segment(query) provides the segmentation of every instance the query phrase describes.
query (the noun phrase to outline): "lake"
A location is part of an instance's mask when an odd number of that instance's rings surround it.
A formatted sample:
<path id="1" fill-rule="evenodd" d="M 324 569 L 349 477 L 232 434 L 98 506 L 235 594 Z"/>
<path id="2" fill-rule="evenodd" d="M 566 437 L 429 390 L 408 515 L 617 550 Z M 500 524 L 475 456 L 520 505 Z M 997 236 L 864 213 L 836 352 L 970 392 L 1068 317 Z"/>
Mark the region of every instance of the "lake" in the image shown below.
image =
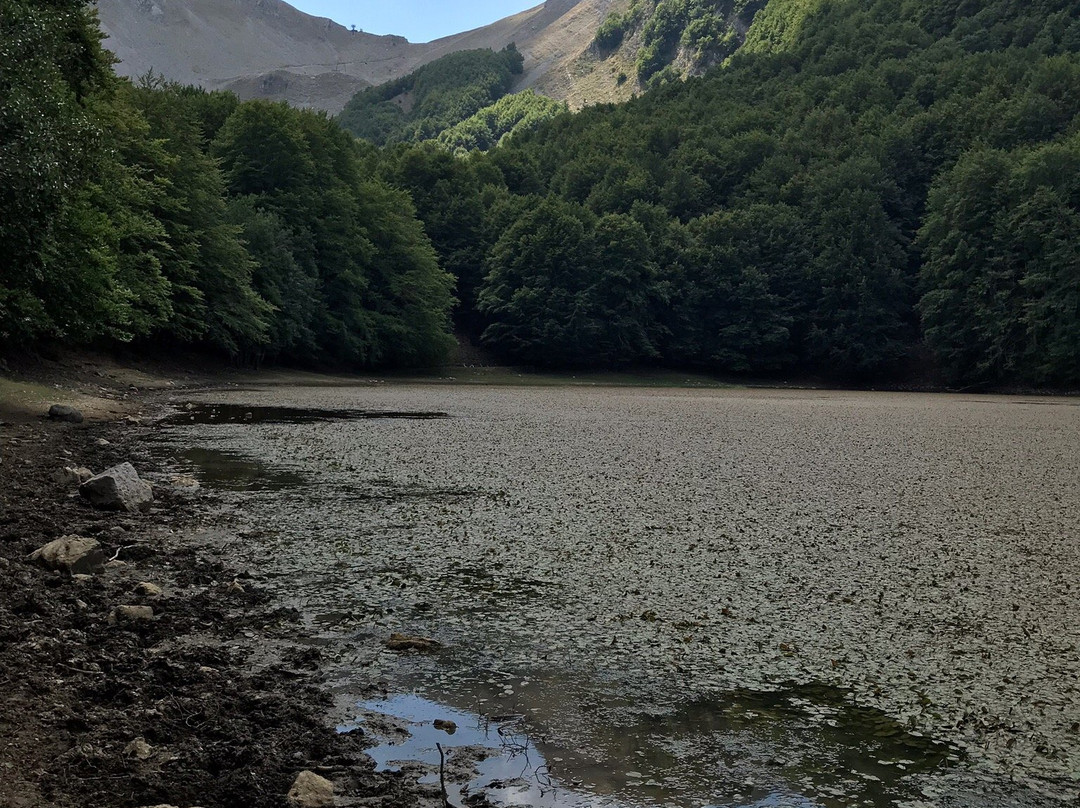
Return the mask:
<path id="1" fill-rule="evenodd" d="M 651 806 L 1045 806 L 1075 800 L 1080 769 L 1080 401 L 1067 399 L 785 390 L 568 385 L 395 384 L 277 387 L 199 393 L 159 431 L 157 452 L 220 494 L 239 549 L 267 586 L 301 609 L 313 642 L 328 650 L 344 729 L 358 726 L 386 741 L 374 756 L 433 782 L 439 762 L 435 741 L 450 755 L 453 804 L 481 791 L 495 804 Z M 392 631 L 438 640 L 434 653 L 397 653 L 381 647 Z M 440 714 L 460 727 L 453 735 L 431 729 Z"/>

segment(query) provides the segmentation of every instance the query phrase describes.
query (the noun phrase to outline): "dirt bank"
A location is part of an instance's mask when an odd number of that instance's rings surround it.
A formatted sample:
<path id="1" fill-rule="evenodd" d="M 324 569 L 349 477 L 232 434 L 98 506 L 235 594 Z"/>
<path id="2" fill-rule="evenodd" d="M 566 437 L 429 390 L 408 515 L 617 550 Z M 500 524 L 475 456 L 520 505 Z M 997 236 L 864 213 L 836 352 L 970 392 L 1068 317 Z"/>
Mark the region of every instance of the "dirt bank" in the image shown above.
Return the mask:
<path id="1" fill-rule="evenodd" d="M 297 773 L 308 768 L 335 781 L 339 805 L 414 805 L 419 799 L 399 777 L 374 773 L 362 732 L 338 734 L 326 719 L 331 700 L 320 686 L 319 650 L 294 643 L 297 614 L 273 603 L 245 571 L 230 568 L 229 559 L 204 542 L 196 549 L 189 537 L 212 521 L 203 493 L 155 474 L 137 447 L 142 428 L 137 418 L 152 409 L 150 389 L 176 386 L 178 382 L 138 370 L 143 385 L 134 385 L 127 370 L 87 366 L 77 372 L 55 365 L 31 379 L 4 378 L 0 392 L 0 733 L 0 807 L 33 808 L 40 806 L 281 806 Z M 140 473 L 154 482 L 155 503 L 146 514 L 94 512 L 56 473 L 68 465 L 98 471 L 133 457 Z M 27 560 L 28 553 L 54 539 L 73 534 L 98 539 L 111 562 L 102 573 L 88 577 L 47 570 Z M 53 422 L 42 417 L 51 401 L 82 405 L 90 417 L 81 424 Z M 152 620 L 115 621 L 114 610 L 120 605 L 151 606 Z"/>

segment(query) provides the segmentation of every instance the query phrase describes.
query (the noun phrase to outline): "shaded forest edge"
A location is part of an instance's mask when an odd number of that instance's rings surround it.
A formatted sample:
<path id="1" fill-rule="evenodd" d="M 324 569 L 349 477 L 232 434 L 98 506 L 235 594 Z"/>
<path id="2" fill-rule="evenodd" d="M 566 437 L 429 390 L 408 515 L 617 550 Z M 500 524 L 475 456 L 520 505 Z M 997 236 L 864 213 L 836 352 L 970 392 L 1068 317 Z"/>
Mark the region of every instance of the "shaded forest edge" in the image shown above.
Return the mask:
<path id="1" fill-rule="evenodd" d="M 436 142 L 379 146 L 352 137 L 324 115 L 145 79 L 133 85 L 113 76 L 91 12 L 80 0 L 45 7 L 19 0 L 3 20 L 4 93 L 0 102 L 0 245 L 11 260 L 0 279 L 0 344 L 7 353 L 51 341 L 84 345 L 128 344 L 157 353 L 189 346 L 240 361 L 355 369 L 436 366 L 453 350 L 452 328 L 480 342 L 497 361 L 549 369 L 650 366 L 774 378 L 814 378 L 855 385 L 941 384 L 966 389 L 1076 389 L 1080 382 L 1080 10 L 1071 3 L 773 0 L 757 13 L 740 51 L 705 77 L 662 85 L 627 104 L 566 113 L 463 158 Z"/>

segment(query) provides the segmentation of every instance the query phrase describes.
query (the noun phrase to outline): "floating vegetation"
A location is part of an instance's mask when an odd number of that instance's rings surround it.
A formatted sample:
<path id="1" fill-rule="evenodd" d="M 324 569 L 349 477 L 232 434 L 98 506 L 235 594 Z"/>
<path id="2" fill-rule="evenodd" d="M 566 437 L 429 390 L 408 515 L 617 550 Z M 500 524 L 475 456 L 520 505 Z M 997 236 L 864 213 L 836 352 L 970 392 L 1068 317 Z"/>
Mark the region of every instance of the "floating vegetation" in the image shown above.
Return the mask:
<path id="1" fill-rule="evenodd" d="M 258 428 L 175 423 L 160 433 L 163 443 L 207 446 L 304 479 L 307 483 L 243 511 L 253 561 L 306 617 L 312 636 L 359 660 L 331 674 L 342 691 L 362 693 L 376 680 L 480 716 L 491 709 L 525 715 L 544 732 L 532 741 L 566 788 L 579 776 L 588 793 L 635 804 L 891 806 L 946 792 L 948 807 L 1065 805 L 1078 796 L 1080 690 L 1063 685 L 1080 677 L 1075 610 L 1080 524 L 1080 407 L 1027 405 L 1024 399 L 807 391 L 437 385 L 288 389 L 228 395 L 236 414 L 267 406 L 309 412 L 453 412 L 455 416 L 374 427 L 366 420 L 265 422 Z M 381 645 L 394 632 L 438 639 L 438 655 L 392 653 Z M 806 692 L 786 682 L 819 683 Z"/>

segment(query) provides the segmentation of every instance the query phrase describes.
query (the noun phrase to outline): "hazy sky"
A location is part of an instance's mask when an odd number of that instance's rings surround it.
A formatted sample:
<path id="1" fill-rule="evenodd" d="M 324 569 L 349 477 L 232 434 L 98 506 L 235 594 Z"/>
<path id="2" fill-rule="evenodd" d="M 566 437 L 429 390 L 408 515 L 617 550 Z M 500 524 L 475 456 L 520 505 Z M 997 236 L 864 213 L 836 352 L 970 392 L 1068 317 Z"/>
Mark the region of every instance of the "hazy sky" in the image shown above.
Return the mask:
<path id="1" fill-rule="evenodd" d="M 541 0 L 287 0 L 292 5 L 308 14 L 327 17 L 347 27 L 354 26 L 368 33 L 401 35 L 414 42 L 423 42 L 478 27 L 540 4 Z"/>

